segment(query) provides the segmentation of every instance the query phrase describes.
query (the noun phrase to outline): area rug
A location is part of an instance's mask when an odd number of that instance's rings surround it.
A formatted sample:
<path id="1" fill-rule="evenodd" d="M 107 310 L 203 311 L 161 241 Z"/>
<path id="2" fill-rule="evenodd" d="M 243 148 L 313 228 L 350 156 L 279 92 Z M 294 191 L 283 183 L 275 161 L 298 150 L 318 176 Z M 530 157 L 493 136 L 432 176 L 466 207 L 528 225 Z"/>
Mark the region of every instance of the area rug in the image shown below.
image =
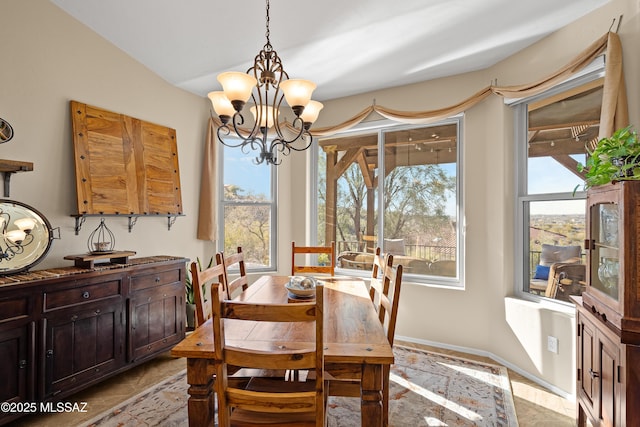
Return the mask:
<path id="1" fill-rule="evenodd" d="M 438 426 L 501 426 L 510 427 L 518 425 L 507 369 L 500 366 L 395 345 L 394 350 L 396 361 L 391 370 L 390 385 L 390 404 L 389 425 L 397 427 Z M 94 427 L 154 426 L 169 427 L 187 427 L 187 396 L 186 370 L 143 392 L 114 408 L 80 425 Z M 329 427 L 347 427 L 360 425 L 359 399 L 330 397 L 327 420 Z"/>

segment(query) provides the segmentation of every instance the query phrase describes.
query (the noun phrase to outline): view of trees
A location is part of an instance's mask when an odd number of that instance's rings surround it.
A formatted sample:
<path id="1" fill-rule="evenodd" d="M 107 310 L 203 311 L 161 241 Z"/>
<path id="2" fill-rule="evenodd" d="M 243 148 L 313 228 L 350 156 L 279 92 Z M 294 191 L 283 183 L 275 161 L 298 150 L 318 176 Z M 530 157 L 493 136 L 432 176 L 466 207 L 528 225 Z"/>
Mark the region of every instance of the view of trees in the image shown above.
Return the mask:
<path id="1" fill-rule="evenodd" d="M 456 177 L 448 174 L 440 164 L 405 166 L 393 168 L 384 179 L 384 237 L 390 239 L 404 239 L 406 246 L 430 244 L 444 233 L 452 232 L 451 222 L 456 220 L 446 212 L 447 203 L 450 198 L 455 199 Z M 359 240 L 366 229 L 367 213 L 367 189 L 359 165 L 355 163 L 350 165 L 338 181 L 337 223 L 336 240 L 339 250 L 357 250 Z M 326 195 L 325 156 L 321 154 L 319 169 L 320 173 L 318 193 L 318 241 L 324 245 Z M 377 210 L 374 215 L 374 223 L 377 223 Z M 377 193 L 374 204 L 374 210 L 377 206 Z"/>
<path id="2" fill-rule="evenodd" d="M 224 200 L 234 203 L 226 206 L 224 212 L 225 217 L 224 252 L 235 253 L 238 244 L 242 245 L 245 261 L 248 265 L 257 265 L 262 266 L 269 265 L 270 237 L 269 228 L 271 211 L 265 195 L 257 195 L 250 192 L 246 194 L 244 190 L 235 185 L 225 185 L 224 190 Z"/>

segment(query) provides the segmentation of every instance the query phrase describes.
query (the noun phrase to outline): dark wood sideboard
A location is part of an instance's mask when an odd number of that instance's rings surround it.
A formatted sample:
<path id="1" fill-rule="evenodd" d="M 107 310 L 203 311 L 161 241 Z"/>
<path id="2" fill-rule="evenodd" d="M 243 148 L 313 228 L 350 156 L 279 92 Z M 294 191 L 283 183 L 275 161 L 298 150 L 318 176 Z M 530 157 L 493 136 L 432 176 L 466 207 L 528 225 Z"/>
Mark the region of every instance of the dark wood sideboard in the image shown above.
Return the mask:
<path id="1" fill-rule="evenodd" d="M 0 402 L 35 402 L 60 401 L 78 391 L 135 366 L 171 348 L 185 337 L 185 292 L 186 258 L 170 256 L 130 258 L 126 264 L 97 264 L 92 268 L 68 267 L 35 271 L 9 276 L 0 276 Z M 25 413 L 4 413 L 0 414 L 0 426 Z"/>

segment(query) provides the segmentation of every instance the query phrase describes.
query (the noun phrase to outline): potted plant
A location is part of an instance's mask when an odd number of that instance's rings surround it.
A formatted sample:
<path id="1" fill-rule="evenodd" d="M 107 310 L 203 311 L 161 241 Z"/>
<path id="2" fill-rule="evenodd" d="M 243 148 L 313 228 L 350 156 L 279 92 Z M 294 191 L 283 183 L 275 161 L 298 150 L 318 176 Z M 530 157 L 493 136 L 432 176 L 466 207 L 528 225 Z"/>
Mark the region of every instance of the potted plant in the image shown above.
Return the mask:
<path id="1" fill-rule="evenodd" d="M 592 152 L 587 148 L 588 157 L 585 165 L 578 163 L 578 172 L 584 172 L 585 180 L 583 187 L 584 191 L 591 187 L 606 184 L 611 182 L 627 180 L 640 180 L 640 145 L 637 132 L 630 126 L 616 130 L 610 137 L 600 139 Z M 574 192 L 578 189 L 579 185 L 574 188 Z"/>
<path id="2" fill-rule="evenodd" d="M 190 268 L 190 263 L 187 263 L 187 272 L 185 281 L 186 309 L 187 326 L 190 330 L 195 328 L 195 307 L 196 303 L 195 298 L 195 291 L 194 291 Z M 200 259 L 197 257 L 196 259 L 199 271 L 203 271 L 202 266 Z M 213 264 L 213 257 L 211 257 L 206 268 L 210 268 Z M 204 293 L 204 283 L 202 291 Z"/>

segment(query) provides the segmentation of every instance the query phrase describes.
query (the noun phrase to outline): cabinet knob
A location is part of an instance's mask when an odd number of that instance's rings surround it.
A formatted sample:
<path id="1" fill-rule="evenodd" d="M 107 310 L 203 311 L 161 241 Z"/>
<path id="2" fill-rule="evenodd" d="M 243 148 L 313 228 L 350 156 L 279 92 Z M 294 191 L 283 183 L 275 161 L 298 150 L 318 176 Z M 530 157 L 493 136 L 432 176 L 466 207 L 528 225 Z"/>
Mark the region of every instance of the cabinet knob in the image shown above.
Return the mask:
<path id="1" fill-rule="evenodd" d="M 589 369 L 589 373 L 592 379 L 594 379 L 599 377 L 599 374 L 591 369 Z"/>
<path id="2" fill-rule="evenodd" d="M 87 291 L 86 291 L 82 293 L 82 297 L 85 299 L 91 298 L 90 297 L 90 293 Z"/>
<path id="3" fill-rule="evenodd" d="M 156 277 L 155 280 L 156 283 L 159 283 L 160 282 L 160 278 L 158 277 Z"/>
<path id="4" fill-rule="evenodd" d="M 23 359 L 19 361 L 19 369 L 24 369 L 27 365 L 27 361 Z"/>

